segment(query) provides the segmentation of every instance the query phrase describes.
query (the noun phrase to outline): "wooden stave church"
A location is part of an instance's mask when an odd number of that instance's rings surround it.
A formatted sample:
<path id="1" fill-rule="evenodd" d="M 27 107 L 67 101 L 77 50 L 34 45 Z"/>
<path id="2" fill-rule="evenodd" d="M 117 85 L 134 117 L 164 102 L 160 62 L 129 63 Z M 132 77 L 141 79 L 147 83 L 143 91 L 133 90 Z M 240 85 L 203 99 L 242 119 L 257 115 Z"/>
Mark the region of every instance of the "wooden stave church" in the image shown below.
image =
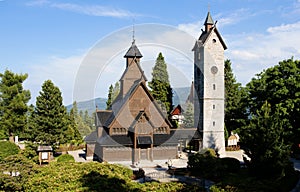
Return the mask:
<path id="1" fill-rule="evenodd" d="M 120 92 L 112 105 L 111 110 L 96 110 L 96 130 L 85 138 L 86 146 L 86 158 L 109 162 L 120 161 L 130 161 L 134 164 L 144 160 L 159 160 L 172 159 L 178 157 L 178 153 L 189 145 L 192 145 L 194 150 L 199 150 L 201 143 L 201 137 L 196 128 L 182 129 L 175 129 L 168 119 L 168 115 L 164 114 L 146 86 L 147 79 L 140 65 L 140 59 L 143 57 L 138 48 L 134 39 L 131 46 L 128 50 L 124 57 L 126 60 L 126 67 L 124 72 L 120 79 Z"/>

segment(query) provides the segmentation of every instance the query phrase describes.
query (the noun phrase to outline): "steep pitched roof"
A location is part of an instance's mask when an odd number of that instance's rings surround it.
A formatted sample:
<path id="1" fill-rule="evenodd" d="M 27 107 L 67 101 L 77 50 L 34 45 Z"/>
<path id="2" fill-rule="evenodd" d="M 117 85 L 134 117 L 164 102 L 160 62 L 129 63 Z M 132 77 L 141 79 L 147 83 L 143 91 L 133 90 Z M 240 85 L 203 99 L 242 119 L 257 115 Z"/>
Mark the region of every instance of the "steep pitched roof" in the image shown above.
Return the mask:
<path id="1" fill-rule="evenodd" d="M 210 12 L 208 12 L 206 19 L 204 23 L 204 25 L 210 24 L 213 25 L 214 23 L 214 22 L 211 16 Z"/>
<path id="2" fill-rule="evenodd" d="M 193 49 L 194 50 L 196 46 L 206 45 L 205 44 L 206 42 L 212 34 L 214 32 L 215 32 L 219 39 L 225 51 L 227 48 L 227 47 L 222 37 L 216 27 L 217 26 L 213 26 L 211 30 L 207 32 L 205 31 L 203 31 L 195 45 Z"/>
<path id="3" fill-rule="evenodd" d="M 97 138 L 98 138 L 97 133 L 97 131 L 94 131 L 88 135 L 84 138 L 84 141 L 87 143 L 96 142 Z"/>
<path id="4" fill-rule="evenodd" d="M 102 146 L 117 146 L 132 145 L 133 143 L 131 137 L 124 135 L 115 135 L 111 136 L 109 135 L 105 132 L 103 136 L 98 138 L 96 142 Z"/>
<path id="5" fill-rule="evenodd" d="M 116 120 L 125 106 L 126 104 L 139 87 L 142 87 L 145 92 L 150 99 L 153 103 L 159 114 L 165 121 L 169 126 L 170 127 L 172 127 L 172 125 L 166 117 L 165 118 L 162 112 L 152 95 L 151 95 L 144 82 L 140 80 L 137 80 L 129 90 L 123 99 L 121 99 L 117 102 L 116 103 L 117 107 L 114 107 L 113 105 L 113 112 L 106 122 L 104 126 L 108 128 L 109 128 L 112 123 Z"/>
<path id="6" fill-rule="evenodd" d="M 97 110 L 96 113 L 96 127 L 102 127 L 110 116 L 111 116 L 112 111 L 110 110 Z"/>
<path id="7" fill-rule="evenodd" d="M 127 52 L 124 56 L 126 58 L 131 58 L 135 57 L 139 58 L 143 57 L 139 50 L 135 44 L 135 40 L 134 39 L 130 48 L 129 48 Z"/>
<path id="8" fill-rule="evenodd" d="M 137 62 L 135 58 L 136 58 L 138 57 L 134 57 L 134 58 L 131 62 L 129 66 L 129 67 L 126 68 L 121 77 L 120 80 L 123 80 L 125 77 L 127 73 L 130 68 L 131 67 L 134 65 L 130 65 L 134 62 L 135 62 L 137 67 L 138 67 L 139 70 L 141 74 L 141 77 L 139 78 L 144 78 L 145 81 L 147 81 L 147 79 L 144 73 L 144 72 L 141 67 L 139 63 L 140 62 Z"/>

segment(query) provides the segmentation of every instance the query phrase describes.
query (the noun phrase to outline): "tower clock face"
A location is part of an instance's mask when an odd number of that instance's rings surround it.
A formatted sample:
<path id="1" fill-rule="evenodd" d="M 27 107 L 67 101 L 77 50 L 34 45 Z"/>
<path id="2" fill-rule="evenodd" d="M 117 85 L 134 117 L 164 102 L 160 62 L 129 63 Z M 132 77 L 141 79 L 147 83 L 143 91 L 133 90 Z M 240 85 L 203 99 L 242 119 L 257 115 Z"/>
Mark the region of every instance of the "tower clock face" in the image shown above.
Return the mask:
<path id="1" fill-rule="evenodd" d="M 216 66 L 212 66 L 211 68 L 211 72 L 212 74 L 216 74 L 218 72 L 218 68 Z"/>

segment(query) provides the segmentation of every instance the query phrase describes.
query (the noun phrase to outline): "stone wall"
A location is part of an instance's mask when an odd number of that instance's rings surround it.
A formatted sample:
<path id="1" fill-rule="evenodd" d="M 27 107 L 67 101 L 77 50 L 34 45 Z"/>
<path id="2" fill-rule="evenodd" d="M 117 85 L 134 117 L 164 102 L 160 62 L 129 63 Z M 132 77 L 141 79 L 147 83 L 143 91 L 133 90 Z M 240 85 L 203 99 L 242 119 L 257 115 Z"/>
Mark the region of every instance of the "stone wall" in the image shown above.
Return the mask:
<path id="1" fill-rule="evenodd" d="M 159 146 L 154 148 L 153 149 L 153 159 L 156 160 L 162 160 L 166 159 L 166 160 L 170 158 L 172 159 L 177 157 L 178 149 L 178 147 L 176 146 Z"/>

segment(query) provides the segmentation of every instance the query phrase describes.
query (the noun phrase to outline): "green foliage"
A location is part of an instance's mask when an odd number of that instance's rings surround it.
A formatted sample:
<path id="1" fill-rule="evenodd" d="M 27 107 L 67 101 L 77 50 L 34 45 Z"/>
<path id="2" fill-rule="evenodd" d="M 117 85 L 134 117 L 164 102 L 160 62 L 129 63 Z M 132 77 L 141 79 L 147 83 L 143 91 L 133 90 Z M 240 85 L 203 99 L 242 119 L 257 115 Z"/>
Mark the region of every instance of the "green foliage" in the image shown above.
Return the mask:
<path id="1" fill-rule="evenodd" d="M 18 155 L 12 155 L 5 158 L 2 164 L 0 164 L 0 190 L 9 191 L 23 191 L 24 189 L 23 187 L 32 172 L 35 166 L 35 164 L 22 155 L 20 154 L 16 154 Z"/>
<path id="2" fill-rule="evenodd" d="M 113 87 L 113 85 L 110 85 L 108 93 L 108 98 L 106 102 L 106 108 L 107 110 L 111 108 L 112 103 L 113 99 L 112 101 Z"/>
<path id="3" fill-rule="evenodd" d="M 225 126 L 227 129 L 228 134 L 230 134 L 232 130 L 233 131 L 245 125 L 246 124 L 248 115 L 246 110 L 247 108 L 246 104 L 247 94 L 245 88 L 242 87 L 240 83 L 237 82 L 232 71 L 231 64 L 230 60 L 226 60 L 225 63 L 224 74 L 225 72 L 225 122 Z"/>
<path id="4" fill-rule="evenodd" d="M 292 166 L 289 160 L 290 150 L 290 143 L 285 141 L 286 134 L 285 130 L 286 122 L 280 118 L 279 110 L 275 111 L 275 113 L 271 114 L 271 107 L 269 103 L 265 102 L 261 109 L 257 111 L 257 113 L 252 115 L 252 118 L 249 125 L 245 127 L 240 131 L 243 143 L 247 147 L 243 150 L 245 150 L 245 154 L 249 156 L 251 160 L 248 166 L 251 172 L 255 175 L 261 177 L 283 177 Z"/>
<path id="5" fill-rule="evenodd" d="M 189 156 L 188 159 L 188 167 L 191 171 L 193 175 L 200 176 L 202 176 L 206 178 L 213 178 L 219 175 L 220 171 L 219 170 L 219 162 L 215 152 L 213 149 L 205 149 L 195 154 Z"/>
<path id="6" fill-rule="evenodd" d="M 88 163 L 59 163 L 53 162 L 48 166 L 40 167 L 35 169 L 34 172 L 23 186 L 24 186 L 25 191 L 113 191 L 119 192 L 122 191 L 136 191 L 140 192 L 145 191 L 199 191 L 199 188 L 194 186 L 189 186 L 179 183 L 163 183 L 163 184 L 154 182 L 142 184 L 134 182 L 130 179 L 134 176 L 131 170 L 122 166 L 103 163 L 92 162 Z"/>
<path id="7" fill-rule="evenodd" d="M 231 173 L 237 173 L 240 169 L 240 161 L 238 159 L 227 157 L 223 158 L 221 158 L 219 159 L 220 163 L 222 166 L 223 171 Z"/>
<path id="8" fill-rule="evenodd" d="M 19 152 L 19 147 L 13 143 L 9 141 L 0 141 L 0 162 L 4 160 L 6 157 L 20 153 Z"/>
<path id="9" fill-rule="evenodd" d="M 36 163 L 37 163 L 39 162 L 35 160 L 38 160 L 38 155 L 37 151 L 38 145 L 34 143 L 30 142 L 27 142 L 25 145 L 25 149 L 21 151 L 21 154 L 28 159 L 34 161 Z"/>
<path id="10" fill-rule="evenodd" d="M 68 121 L 69 119 L 68 128 L 65 133 L 66 137 L 68 142 L 78 142 L 82 141 L 82 138 L 79 129 L 78 121 L 79 123 L 79 121 L 77 104 L 75 100 L 73 103 L 73 106 L 70 111 L 68 115 Z"/>
<path id="11" fill-rule="evenodd" d="M 36 137 L 36 141 L 42 142 L 44 144 L 48 144 L 53 145 L 56 143 L 63 143 L 67 142 L 65 138 L 65 133 L 68 128 L 68 119 L 66 109 L 63 105 L 62 100 L 63 100 L 59 88 L 54 85 L 51 80 L 46 80 L 42 86 L 42 90 L 36 100 L 36 106 L 33 117 L 36 129 L 35 131 Z"/>
<path id="12" fill-rule="evenodd" d="M 192 103 L 188 102 L 187 105 L 186 109 L 183 113 L 184 118 L 183 123 L 183 127 L 188 128 L 193 128 L 195 126 L 194 123 L 194 107 Z"/>
<path id="13" fill-rule="evenodd" d="M 172 100 L 173 92 L 172 94 L 172 89 L 169 81 L 169 77 L 167 69 L 167 65 L 164 60 L 162 53 L 159 53 L 159 54 L 156 60 L 155 66 L 153 67 L 152 76 L 152 81 L 148 83 L 149 87 L 151 88 L 151 92 L 154 98 L 158 101 L 160 101 L 163 106 L 167 112 L 171 112 L 173 105 Z"/>
<path id="14" fill-rule="evenodd" d="M 26 119 L 26 113 L 28 109 L 27 104 L 30 99 L 30 94 L 29 90 L 24 90 L 22 85 L 29 75 L 25 74 L 16 74 L 8 70 L 3 73 L 4 74 L 0 73 L 0 79 L 1 77 L 0 84 L 0 137 L 18 135 L 22 134 L 27 123 Z"/>
<path id="15" fill-rule="evenodd" d="M 108 94 L 108 98 L 106 103 L 107 107 L 106 108 L 107 110 L 111 109 L 113 103 L 118 96 L 120 91 L 120 86 L 119 82 L 116 82 L 114 86 L 112 85 L 110 85 Z"/>
<path id="16" fill-rule="evenodd" d="M 269 68 L 264 71 L 251 80 L 251 82 L 247 84 L 247 88 L 249 93 L 248 107 L 254 115 L 258 109 L 259 111 L 266 101 L 271 104 L 272 110 L 273 113 L 277 112 L 281 120 L 285 121 L 284 132 L 287 133 L 286 137 L 286 141 L 290 141 L 296 144 L 300 144 L 300 117 L 299 119 L 300 113 L 300 61 L 296 60 L 290 59 L 279 62 L 279 64 Z"/>
<path id="17" fill-rule="evenodd" d="M 75 160 L 73 156 L 68 154 L 64 154 L 60 155 L 57 159 L 57 162 L 75 162 Z"/>

